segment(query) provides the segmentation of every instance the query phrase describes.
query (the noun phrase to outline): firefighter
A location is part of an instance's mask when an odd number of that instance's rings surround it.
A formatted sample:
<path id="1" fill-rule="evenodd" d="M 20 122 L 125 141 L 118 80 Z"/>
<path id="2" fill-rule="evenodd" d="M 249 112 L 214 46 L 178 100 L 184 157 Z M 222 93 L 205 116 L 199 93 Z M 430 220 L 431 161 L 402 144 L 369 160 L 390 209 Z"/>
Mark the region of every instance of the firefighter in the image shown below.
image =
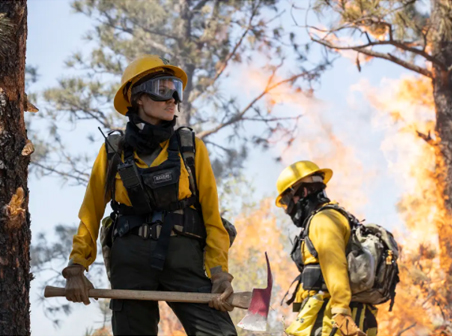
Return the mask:
<path id="1" fill-rule="evenodd" d="M 228 312 L 233 307 L 225 301 L 234 292 L 231 284 L 233 277 L 228 271 L 229 236 L 221 221 L 215 180 L 205 144 L 199 138 L 195 139 L 196 151 L 194 157 L 196 172 L 189 171 L 181 154 L 175 125 L 176 121 L 175 112 L 183 98 L 183 91 L 187 84 L 187 75 L 182 69 L 171 64 L 165 59 L 155 55 L 144 55 L 131 63 L 124 71 L 121 85 L 114 99 L 114 108 L 129 119 L 124 135 L 110 135 L 102 146 L 95 161 L 82 205 L 79 212 L 80 224 L 74 239 L 69 264 L 62 272 L 66 280 L 66 296 L 69 301 L 89 303 L 88 290 L 94 287 L 84 275 L 97 256 L 96 245 L 100 224 L 107 203 L 111 201 L 112 211 L 108 233 L 111 256 L 109 271 L 112 289 L 180 291 L 221 293 L 220 297 L 207 304 L 181 303 L 168 303 L 189 335 L 236 335 L 236 331 Z M 158 303 L 153 301 L 125 300 L 112 299 L 110 306 L 113 312 L 112 327 L 114 335 L 156 335 L 158 331 L 159 314 Z M 192 189 L 189 179 L 196 179 L 197 191 Z"/>
<path id="2" fill-rule="evenodd" d="M 298 312 L 296 320 L 287 328 L 286 333 L 290 335 L 305 336 L 330 336 L 334 335 L 355 336 L 367 335 L 362 330 L 370 336 L 377 335 L 376 310 L 373 306 L 361 303 L 351 302 L 352 294 L 350 289 L 346 255 L 346 247 L 351 233 L 348 220 L 339 209 L 336 203 L 330 201 L 325 192 L 326 186 L 333 174 L 331 169 L 320 169 L 315 163 L 308 161 L 299 161 L 284 169 L 277 180 L 277 189 L 279 194 L 276 200 L 276 206 L 283 208 L 297 227 L 302 228 L 302 232 L 295 240 L 291 255 L 299 270 L 298 284 L 293 296 L 287 303 L 293 303 L 294 312 Z M 323 209 L 327 205 L 331 205 Z"/>

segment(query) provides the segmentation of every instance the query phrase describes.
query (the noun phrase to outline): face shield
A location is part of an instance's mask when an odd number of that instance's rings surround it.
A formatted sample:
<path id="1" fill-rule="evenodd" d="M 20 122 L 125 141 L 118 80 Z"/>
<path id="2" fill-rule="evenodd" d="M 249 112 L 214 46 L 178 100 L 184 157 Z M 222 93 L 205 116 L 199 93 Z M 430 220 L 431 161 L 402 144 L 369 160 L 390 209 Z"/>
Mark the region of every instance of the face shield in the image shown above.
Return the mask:
<path id="1" fill-rule="evenodd" d="M 172 76 L 165 76 L 151 79 L 136 86 L 132 87 L 132 95 L 139 93 L 145 93 L 149 95 L 153 101 L 166 101 L 174 98 L 176 103 L 177 104 L 183 100 L 183 84 L 182 80 L 176 77 Z"/>

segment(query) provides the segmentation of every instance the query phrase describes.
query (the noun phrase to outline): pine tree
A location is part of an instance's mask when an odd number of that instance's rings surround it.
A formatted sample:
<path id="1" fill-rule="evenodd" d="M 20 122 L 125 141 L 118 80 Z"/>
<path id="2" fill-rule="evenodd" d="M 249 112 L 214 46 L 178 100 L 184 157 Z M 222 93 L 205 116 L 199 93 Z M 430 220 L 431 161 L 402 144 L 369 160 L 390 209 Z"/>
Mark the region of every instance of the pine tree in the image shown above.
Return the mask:
<path id="1" fill-rule="evenodd" d="M 282 85 L 289 85 L 299 89 L 302 84 L 308 84 L 317 78 L 326 65 L 320 63 L 314 66 L 306 64 L 283 75 L 282 69 L 285 64 L 284 46 L 292 44 L 289 32 L 284 30 L 277 20 L 281 14 L 276 7 L 278 0 L 227 1 L 157 0 L 153 1 L 141 0 L 77 0 L 72 3 L 74 10 L 91 18 L 96 23 L 95 28 L 85 35 L 86 42 L 95 45 L 89 56 L 76 51 L 66 62 L 68 70 L 76 75 L 62 76 L 57 87 L 45 91 L 43 96 L 48 105 L 46 120 L 68 120 L 75 124 L 83 120 L 95 121 L 106 130 L 124 128 L 125 121 L 113 108 L 112 101 L 124 69 L 132 60 L 143 54 L 158 54 L 184 69 L 189 77 L 178 119 L 179 124 L 193 127 L 209 148 L 217 152 L 213 165 L 217 178 L 238 172 L 247 156 L 247 150 L 251 147 L 269 148 L 271 136 L 281 135 L 289 144 L 295 127 L 295 118 L 279 118 L 262 109 L 262 102 L 267 93 Z M 67 152 L 58 130 L 55 126 L 51 131 L 55 136 L 53 142 L 48 144 L 57 157 L 46 154 L 35 158 L 32 163 L 35 170 L 43 174 L 56 174 L 65 179 L 86 185 L 92 160 L 84 161 L 84 155 L 77 157 Z M 262 91 L 247 103 L 239 104 L 238 94 L 248 90 L 250 79 L 245 76 L 237 86 L 242 86 L 234 95 L 224 90 L 222 86 L 229 73 L 241 65 L 260 67 L 259 58 L 266 58 L 262 70 L 262 81 L 266 84 Z M 230 144 L 218 144 L 214 136 L 221 132 L 229 138 Z M 295 46 L 300 58 L 305 59 L 301 46 Z M 257 128 L 263 131 L 259 133 L 247 131 Z"/>
<path id="2" fill-rule="evenodd" d="M 24 112 L 27 108 L 27 99 L 25 93 L 25 56 L 27 33 L 27 0 L 0 1 L 0 335 L 30 335 L 30 312 L 29 293 L 31 277 L 30 271 L 30 216 L 28 212 L 28 167 L 33 146 L 27 139 L 24 117 Z"/>

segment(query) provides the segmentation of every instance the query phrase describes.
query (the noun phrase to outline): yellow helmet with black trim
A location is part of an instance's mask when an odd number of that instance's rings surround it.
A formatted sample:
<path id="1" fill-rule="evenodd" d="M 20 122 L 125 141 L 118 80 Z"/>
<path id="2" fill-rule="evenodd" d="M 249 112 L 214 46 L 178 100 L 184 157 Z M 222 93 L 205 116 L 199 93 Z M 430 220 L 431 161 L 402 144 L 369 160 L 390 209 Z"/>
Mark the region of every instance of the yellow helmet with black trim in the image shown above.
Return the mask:
<path id="1" fill-rule="evenodd" d="M 121 85 L 116 94 L 114 100 L 114 108 L 120 113 L 124 115 L 128 112 L 128 107 L 131 107 L 131 89 L 134 84 L 144 77 L 152 73 L 165 72 L 165 70 L 170 70 L 174 75 L 182 81 L 183 85 L 183 89 L 185 89 L 188 80 L 187 75 L 181 68 L 171 65 L 169 61 L 157 55 L 143 55 L 128 65 L 124 71 L 121 81 Z"/>
<path id="2" fill-rule="evenodd" d="M 285 191 L 293 186 L 303 179 L 310 176 L 317 174 L 321 174 L 323 177 L 323 183 L 327 184 L 331 178 L 333 174 L 332 170 L 327 168 L 321 169 L 318 166 L 318 165 L 310 161 L 298 161 L 287 167 L 283 170 L 279 176 L 276 184 L 277 190 L 279 194 L 275 202 L 276 206 L 283 207 L 283 205 L 281 202 L 281 198 Z"/>

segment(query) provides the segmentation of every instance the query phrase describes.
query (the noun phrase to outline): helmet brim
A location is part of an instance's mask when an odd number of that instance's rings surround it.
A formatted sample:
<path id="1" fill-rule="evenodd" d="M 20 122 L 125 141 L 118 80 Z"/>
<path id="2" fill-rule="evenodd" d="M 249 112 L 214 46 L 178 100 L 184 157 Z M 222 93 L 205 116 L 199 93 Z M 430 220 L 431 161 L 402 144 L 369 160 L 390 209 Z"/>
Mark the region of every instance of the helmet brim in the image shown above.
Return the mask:
<path id="1" fill-rule="evenodd" d="M 332 170 L 328 168 L 323 168 L 325 169 L 319 169 L 314 171 L 308 175 L 304 176 L 301 178 L 295 181 L 286 188 L 286 190 L 296 184 L 303 178 L 314 175 L 320 173 L 324 174 L 324 178 L 323 183 L 326 184 L 330 181 L 333 175 L 333 171 Z M 282 195 L 283 195 L 285 190 L 280 194 L 279 194 L 275 201 L 275 205 L 278 207 L 282 208 L 285 206 L 281 203 Z"/>

